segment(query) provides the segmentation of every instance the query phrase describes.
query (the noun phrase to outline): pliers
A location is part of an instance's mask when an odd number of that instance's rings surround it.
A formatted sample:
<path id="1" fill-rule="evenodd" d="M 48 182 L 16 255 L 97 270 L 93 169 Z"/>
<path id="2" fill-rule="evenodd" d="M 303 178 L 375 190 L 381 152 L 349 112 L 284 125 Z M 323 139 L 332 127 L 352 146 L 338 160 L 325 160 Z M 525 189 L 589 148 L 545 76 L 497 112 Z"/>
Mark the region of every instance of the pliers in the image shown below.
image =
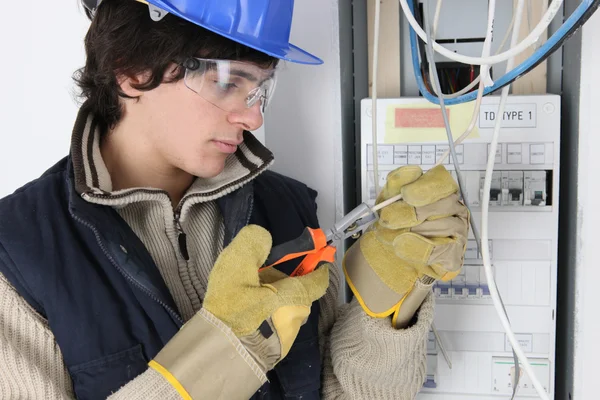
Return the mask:
<path id="1" fill-rule="evenodd" d="M 323 264 L 334 262 L 336 250 L 333 243 L 350 237 L 358 238 L 362 232 L 378 219 L 378 214 L 367 203 L 362 203 L 347 214 L 331 228 L 324 230 L 307 227 L 298 238 L 273 247 L 263 269 L 277 265 L 286 261 L 301 257 L 305 257 L 290 276 L 299 276 L 308 274 Z"/>

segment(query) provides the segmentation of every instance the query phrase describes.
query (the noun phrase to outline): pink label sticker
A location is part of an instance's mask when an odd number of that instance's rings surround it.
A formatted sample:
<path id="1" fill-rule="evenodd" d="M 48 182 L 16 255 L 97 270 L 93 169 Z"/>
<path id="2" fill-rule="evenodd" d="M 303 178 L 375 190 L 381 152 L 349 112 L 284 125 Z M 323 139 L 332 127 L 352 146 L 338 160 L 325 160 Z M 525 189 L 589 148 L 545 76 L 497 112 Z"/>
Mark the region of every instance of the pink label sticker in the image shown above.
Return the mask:
<path id="1" fill-rule="evenodd" d="M 444 122 L 441 110 L 437 109 L 423 108 L 425 109 L 410 109 L 396 108 L 395 113 L 395 128 L 444 128 Z M 451 110 L 447 110 L 449 119 Z"/>

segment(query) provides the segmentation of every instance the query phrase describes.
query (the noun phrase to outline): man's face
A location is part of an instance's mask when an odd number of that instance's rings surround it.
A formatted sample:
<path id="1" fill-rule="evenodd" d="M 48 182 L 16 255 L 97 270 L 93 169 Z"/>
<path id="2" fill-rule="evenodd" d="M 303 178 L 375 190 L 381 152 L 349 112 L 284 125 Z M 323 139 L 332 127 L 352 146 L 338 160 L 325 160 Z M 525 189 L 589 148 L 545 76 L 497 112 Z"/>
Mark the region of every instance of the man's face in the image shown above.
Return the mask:
<path id="1" fill-rule="evenodd" d="M 155 154 L 170 166 L 202 178 L 211 178 L 222 172 L 227 158 L 236 151 L 238 145 L 242 143 L 244 130 L 252 131 L 262 127 L 263 119 L 260 100 L 250 107 L 238 107 L 232 111 L 226 111 L 207 100 L 207 96 L 203 96 L 187 87 L 185 79 L 172 83 L 163 83 L 154 90 L 143 92 L 141 98 L 135 105 L 136 120 L 141 121 L 146 129 L 144 137 L 153 149 Z M 211 88 L 205 83 L 205 88 Z M 217 84 L 211 80 L 210 84 Z"/>

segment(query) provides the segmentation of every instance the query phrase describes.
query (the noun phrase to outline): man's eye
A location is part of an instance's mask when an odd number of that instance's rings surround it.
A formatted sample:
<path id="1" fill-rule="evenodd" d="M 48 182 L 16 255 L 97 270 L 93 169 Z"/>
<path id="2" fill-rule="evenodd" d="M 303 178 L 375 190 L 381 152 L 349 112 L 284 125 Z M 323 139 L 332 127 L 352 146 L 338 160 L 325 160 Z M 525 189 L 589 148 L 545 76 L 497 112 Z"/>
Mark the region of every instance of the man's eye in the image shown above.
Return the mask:
<path id="1" fill-rule="evenodd" d="M 236 89 L 238 86 L 234 83 L 230 83 L 214 81 L 214 82 L 219 89 L 223 91 L 228 91 Z"/>

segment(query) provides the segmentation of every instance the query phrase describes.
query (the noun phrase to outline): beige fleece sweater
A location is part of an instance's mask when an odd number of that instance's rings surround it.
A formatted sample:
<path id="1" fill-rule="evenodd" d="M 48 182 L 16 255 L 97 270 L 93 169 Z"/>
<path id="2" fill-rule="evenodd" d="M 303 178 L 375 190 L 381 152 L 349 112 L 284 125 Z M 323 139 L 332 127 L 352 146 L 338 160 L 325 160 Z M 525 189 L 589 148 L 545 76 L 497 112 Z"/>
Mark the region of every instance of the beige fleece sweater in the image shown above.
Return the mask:
<path id="1" fill-rule="evenodd" d="M 187 321 L 201 308 L 211 268 L 223 246 L 224 225 L 214 200 L 242 186 L 267 168 L 270 162 L 262 156 L 266 150 L 252 137 L 228 160 L 225 171 L 215 179 L 205 180 L 197 179 L 182 200 L 176 214 L 166 193 L 156 190 L 130 190 L 113 192 L 110 177 L 100 155 L 98 132 L 93 131 L 90 117 L 83 132 L 74 132 L 72 152 L 80 162 L 78 189 L 87 201 L 114 207 L 147 247 L 175 301 L 181 316 Z M 338 307 L 339 288 L 342 282 L 339 268 L 331 268 L 331 286 L 320 302 L 321 309 L 319 325 L 323 363 L 322 395 L 326 399 L 413 399 L 422 385 L 426 374 L 426 339 L 433 316 L 433 301 L 430 295 L 421 308 L 417 321 L 410 329 L 394 330 L 389 319 L 374 319 L 366 315 L 356 301 Z M 74 399 L 70 376 L 64 364 L 60 350 L 46 321 L 29 306 L 4 277 L 0 274 L 0 399 Z M 149 369 L 112 395 L 110 399 L 180 399 L 179 395 L 163 377 L 153 369 Z M 182 229 L 187 235 L 189 260 L 182 258 L 176 236 Z"/>

